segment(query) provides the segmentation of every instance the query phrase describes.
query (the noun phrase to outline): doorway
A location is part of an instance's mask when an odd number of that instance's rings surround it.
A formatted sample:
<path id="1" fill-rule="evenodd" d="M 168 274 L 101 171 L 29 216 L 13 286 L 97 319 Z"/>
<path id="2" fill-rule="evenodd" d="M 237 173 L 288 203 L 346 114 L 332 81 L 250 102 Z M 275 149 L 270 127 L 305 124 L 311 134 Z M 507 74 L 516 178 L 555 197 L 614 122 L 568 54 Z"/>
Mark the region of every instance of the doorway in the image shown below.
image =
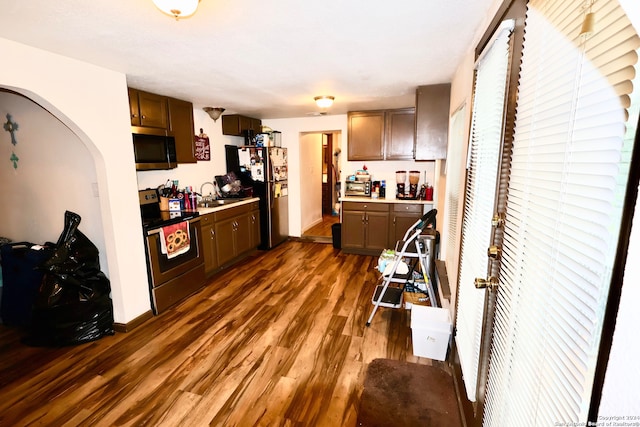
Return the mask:
<path id="1" fill-rule="evenodd" d="M 307 188 L 306 194 L 309 202 L 303 204 L 303 228 L 302 238 L 318 242 L 332 243 L 332 226 L 340 221 L 339 216 L 339 209 L 336 205 L 339 198 L 336 184 L 339 180 L 339 150 L 340 132 L 324 131 L 301 135 L 301 163 L 307 172 L 300 186 Z"/>

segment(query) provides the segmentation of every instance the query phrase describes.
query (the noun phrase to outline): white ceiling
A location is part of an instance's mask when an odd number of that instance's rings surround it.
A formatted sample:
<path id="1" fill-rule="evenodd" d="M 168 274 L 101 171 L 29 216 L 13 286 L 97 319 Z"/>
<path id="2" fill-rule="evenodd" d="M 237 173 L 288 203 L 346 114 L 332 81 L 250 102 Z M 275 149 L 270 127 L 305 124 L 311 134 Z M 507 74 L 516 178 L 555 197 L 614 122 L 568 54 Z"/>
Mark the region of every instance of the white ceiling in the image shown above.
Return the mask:
<path id="1" fill-rule="evenodd" d="M 494 0 L 272 0 L 202 0 L 196 15 L 178 22 L 156 10 L 151 0 L 0 0 L 0 37 L 13 40 L 124 73 L 129 86 L 190 101 L 198 108 L 207 106 L 227 108 L 226 113 L 235 112 L 263 119 L 307 116 L 319 112 L 313 101 L 313 96 L 326 94 L 336 96 L 330 115 L 359 110 L 413 106 L 415 89 L 418 85 L 449 82 L 463 55 L 467 53 Z M 3 58 L 1 66 L 11 66 L 11 58 Z M 46 64 L 42 64 L 43 78 L 46 78 Z"/>

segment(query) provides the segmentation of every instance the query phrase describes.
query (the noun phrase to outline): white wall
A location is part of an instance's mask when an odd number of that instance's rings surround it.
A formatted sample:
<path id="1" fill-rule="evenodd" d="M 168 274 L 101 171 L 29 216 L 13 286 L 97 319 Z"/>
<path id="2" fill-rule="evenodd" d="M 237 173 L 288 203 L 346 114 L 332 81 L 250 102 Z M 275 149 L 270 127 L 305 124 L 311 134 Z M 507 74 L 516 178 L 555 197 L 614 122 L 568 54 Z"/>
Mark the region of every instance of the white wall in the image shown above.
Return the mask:
<path id="1" fill-rule="evenodd" d="M 103 232 L 101 236 L 95 236 L 94 244 L 105 249 L 106 261 L 104 267 L 110 275 L 115 322 L 126 323 L 150 309 L 143 241 L 140 237 L 141 226 L 131 134 L 126 79 L 122 74 L 11 41 L 0 38 L 0 50 L 7 59 L 0 68 L 0 86 L 23 94 L 44 107 L 69 128 L 92 154 L 95 167 Z M 28 184 L 40 188 L 44 178 L 39 174 L 22 177 Z M 29 127 L 29 122 L 23 122 L 20 126 Z M 14 193 L 10 199 L 23 196 Z M 55 214 L 55 222 L 59 215 Z"/>
<path id="2" fill-rule="evenodd" d="M 307 133 L 300 136 L 300 161 L 301 179 L 300 183 L 301 193 L 300 206 L 301 204 L 301 230 L 304 231 L 310 227 L 322 221 L 322 133 Z"/>
<path id="3" fill-rule="evenodd" d="M 0 115 L 6 123 L 6 115 L 10 114 L 19 127 L 16 132 L 17 146 L 12 146 L 9 132 L 0 132 L 0 181 L 0 199 L 5 201 L 0 212 L 0 235 L 10 238 L 14 241 L 27 241 L 33 243 L 56 242 L 64 226 L 64 213 L 68 210 L 79 214 L 82 218 L 79 228 L 97 247 L 100 252 L 101 270 L 109 277 L 104 244 L 102 217 L 98 198 L 93 188 L 98 183 L 93 158 L 83 143 L 63 124 L 47 111 L 29 99 L 13 93 L 0 92 Z M 13 152 L 19 158 L 17 170 L 9 160 Z"/>

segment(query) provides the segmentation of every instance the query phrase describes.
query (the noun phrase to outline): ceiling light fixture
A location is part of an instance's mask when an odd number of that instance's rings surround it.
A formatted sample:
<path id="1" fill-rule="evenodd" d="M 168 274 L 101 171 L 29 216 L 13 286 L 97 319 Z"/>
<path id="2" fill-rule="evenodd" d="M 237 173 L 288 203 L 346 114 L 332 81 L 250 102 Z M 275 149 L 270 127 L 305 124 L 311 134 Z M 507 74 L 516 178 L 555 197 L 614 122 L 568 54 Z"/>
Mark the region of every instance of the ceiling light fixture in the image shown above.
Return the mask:
<path id="1" fill-rule="evenodd" d="M 314 99 L 318 107 L 323 109 L 331 107 L 334 101 L 334 96 L 315 96 Z"/>
<path id="2" fill-rule="evenodd" d="M 218 119 L 225 110 L 225 108 L 215 107 L 204 107 L 203 110 L 208 113 L 210 117 L 214 120 L 214 123 Z"/>
<path id="3" fill-rule="evenodd" d="M 177 20 L 188 17 L 192 15 L 196 12 L 200 0 L 152 0 L 156 7 L 164 13 L 175 18 Z"/>

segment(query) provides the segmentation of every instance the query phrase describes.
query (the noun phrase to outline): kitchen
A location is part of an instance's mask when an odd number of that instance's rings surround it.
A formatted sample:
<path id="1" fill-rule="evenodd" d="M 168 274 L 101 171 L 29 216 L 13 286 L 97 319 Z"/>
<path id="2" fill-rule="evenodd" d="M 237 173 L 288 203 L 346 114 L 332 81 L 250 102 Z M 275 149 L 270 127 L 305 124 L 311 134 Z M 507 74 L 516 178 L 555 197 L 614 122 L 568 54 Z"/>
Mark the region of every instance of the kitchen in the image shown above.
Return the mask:
<path id="1" fill-rule="evenodd" d="M 87 195 L 93 195 L 90 208 L 78 209 L 85 220 L 82 225 L 88 226 L 91 222 L 88 218 L 100 219 L 101 226 L 93 226 L 95 230 L 104 229 L 104 242 L 99 238 L 100 232 L 95 232 L 113 287 L 116 321 L 120 323 L 129 323 L 150 309 L 146 285 L 146 272 L 143 267 L 144 247 L 134 236 L 140 235 L 136 196 L 120 189 L 155 186 L 169 178 L 162 173 L 140 179 L 133 170 L 126 170 L 119 165 L 132 163 L 132 154 L 128 148 L 113 144 L 113 140 L 125 140 L 130 137 L 128 118 L 125 76 L 48 52 L 2 39 L 0 47 L 9 58 L 19 58 L 11 68 L 3 68 L 0 72 L 0 82 L 4 87 L 20 89 L 62 121 L 72 132 L 76 148 L 86 146 L 85 156 L 79 158 L 79 153 L 67 153 L 71 160 L 85 161 L 92 158 L 95 163 L 95 179 L 85 183 L 53 182 L 55 176 L 38 178 L 28 183 L 29 191 L 23 188 L 20 194 L 28 192 L 30 197 L 21 198 L 12 193 L 5 196 L 20 213 L 34 210 L 59 212 L 56 200 L 49 201 L 50 189 L 44 189 L 43 182 L 50 181 L 55 186 L 72 189 L 79 199 L 85 200 Z M 290 159 L 297 159 L 297 139 L 300 132 L 323 130 L 336 130 L 347 136 L 346 116 L 327 116 L 322 117 L 268 120 L 264 123 L 283 132 L 283 146 L 290 148 Z M 213 150 L 224 145 L 226 139 L 218 137 L 220 122 L 215 123 L 203 112 L 194 109 L 195 129 L 202 128 L 212 139 L 212 169 L 216 171 L 224 171 L 223 154 Z M 194 186 L 211 179 L 211 172 L 186 165 L 186 176 L 171 176 L 185 183 L 192 182 Z M 292 235 L 299 234 L 303 225 L 299 223 L 300 213 L 292 206 L 290 227 Z M 293 179 L 289 194 L 292 198 L 301 196 L 300 179 Z M 372 164 L 367 164 L 374 174 L 393 174 L 398 168 L 396 164 L 382 170 L 376 170 Z M 30 125 L 22 121 L 18 137 L 29 140 Z M 469 92 L 470 80 L 460 77 L 458 91 Z M 291 161 L 290 174 L 298 178 L 302 174 L 296 161 Z M 38 69 L 42 63 L 48 64 L 48 75 L 45 82 Z M 358 162 L 342 168 L 343 174 L 363 167 Z M 51 229 L 58 230 L 55 215 L 48 215 L 51 219 Z M 464 96 L 459 93 L 451 97 L 459 101 Z M 37 135 L 34 139 L 43 139 L 47 136 Z M 26 162 L 17 169 L 29 167 Z M 59 162 L 69 169 L 74 166 Z"/>

